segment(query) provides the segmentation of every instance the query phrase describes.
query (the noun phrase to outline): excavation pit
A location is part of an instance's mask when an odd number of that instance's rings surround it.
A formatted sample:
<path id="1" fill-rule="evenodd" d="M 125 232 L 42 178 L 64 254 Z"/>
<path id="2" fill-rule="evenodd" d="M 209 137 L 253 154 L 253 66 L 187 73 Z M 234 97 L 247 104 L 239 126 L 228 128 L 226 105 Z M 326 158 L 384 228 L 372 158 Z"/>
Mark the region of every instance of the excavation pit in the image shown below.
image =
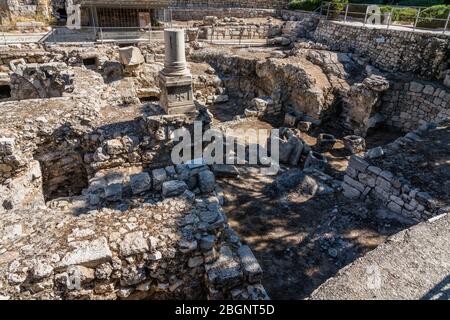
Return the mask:
<path id="1" fill-rule="evenodd" d="M 0 170 L 1 192 L 31 181 L 40 187 L 48 207 L 44 209 L 31 190 L 26 196 L 1 198 L 0 215 L 8 228 L 17 207 L 26 226 L 30 217 L 40 224 L 35 227 L 49 233 L 34 238 L 33 246 L 56 242 L 43 252 L 60 256 L 61 265 L 45 259 L 55 270 L 44 280 L 52 283 L 74 267 L 93 275 L 80 291 L 61 288 L 59 282 L 51 289 L 37 292 L 26 282 L 21 283 L 20 293 L 7 281 L 21 279 L 21 272 L 1 280 L 8 295 L 18 299 L 25 293 L 37 298 L 194 299 L 264 298 L 264 286 L 272 299 L 303 299 L 340 270 L 378 247 L 394 234 L 441 212 L 440 207 L 448 204 L 448 156 L 443 144 L 432 144 L 431 139 L 447 142 L 447 129 L 438 129 L 429 138 L 419 130 L 404 136 L 424 122 L 437 121 L 448 114 L 448 89 L 436 75 L 444 74 L 440 60 L 442 36 L 430 40 L 438 55 L 423 49 L 420 41 L 410 44 L 441 68 L 438 72 L 427 64 L 405 70 L 402 61 L 416 59 L 371 59 L 351 46 L 333 48 L 348 40 L 326 41 L 340 33 L 327 31 L 344 28 L 312 17 L 305 21 L 297 17 L 286 22 L 278 21 L 265 32 L 280 46 L 266 47 L 264 36 L 245 33 L 250 39 L 231 38 L 233 20 L 219 18 L 221 25 L 210 41 L 195 40 L 186 51 L 187 66 L 192 72 L 192 95 L 197 113 L 190 118 L 183 114 L 166 115 L 160 107 L 158 75 L 162 68 L 164 47 L 159 40 L 136 44 L 134 50 L 138 57 L 131 67 L 119 61 L 119 50 L 124 44 L 98 43 L 88 47 L 60 45 L 39 48 L 50 61 L 63 56 L 69 72 L 74 74 L 73 89 L 60 91 L 60 95 L 37 95 L 39 84 L 22 92 L 34 101 L 2 101 L 0 107 L 1 135 L 16 137 L 18 153 L 1 155 Z M 171 159 L 176 128 L 192 129 L 194 119 L 201 121 L 205 129 L 214 128 L 237 140 L 228 159 L 237 160 L 238 142 L 244 144 L 245 162 L 220 165 L 175 165 Z M 238 130 L 266 130 L 256 141 L 264 146 L 273 129 L 279 129 L 283 160 L 274 174 L 262 174 L 265 163 L 249 163 L 249 147 Z M 97 256 L 92 257 L 70 255 L 78 245 L 87 245 Z M 183 103 L 185 91 L 167 91 L 170 104 Z M 382 148 L 385 156 L 374 159 L 362 158 L 366 149 Z M 238 46 L 237 41 L 260 42 L 260 47 Z M 254 18 L 251 22 L 265 27 L 273 20 Z M 11 248 L 22 255 L 21 241 L 15 241 Z M 41 169 L 29 168 L 31 153 Z M 75 219 L 73 212 L 81 206 L 86 214 Z M 9 275 L 10 265 L 0 262 L 0 269 Z M 390 57 L 406 51 L 398 48 L 385 56 Z M 0 98 L 8 95 L 7 88 L 0 87 Z M 264 275 L 245 261 L 262 267 Z M 196 136 L 188 149 L 192 151 L 198 141 Z M 414 41 L 406 37 L 391 44 Z M 28 65 L 39 59 L 24 57 Z M 389 70 L 409 72 L 405 77 Z M 359 33 L 372 41 L 362 28 Z M 47 258 L 40 254 L 27 259 Z M 408 178 L 409 186 L 399 177 Z M 420 188 L 416 199 L 410 198 Z"/>

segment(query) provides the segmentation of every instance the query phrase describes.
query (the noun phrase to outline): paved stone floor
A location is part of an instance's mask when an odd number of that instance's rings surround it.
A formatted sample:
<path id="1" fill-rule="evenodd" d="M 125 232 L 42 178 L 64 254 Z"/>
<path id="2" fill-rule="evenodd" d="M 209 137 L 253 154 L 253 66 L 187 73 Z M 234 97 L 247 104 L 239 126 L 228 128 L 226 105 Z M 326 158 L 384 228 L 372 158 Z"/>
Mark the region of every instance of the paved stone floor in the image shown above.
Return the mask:
<path id="1" fill-rule="evenodd" d="M 388 241 L 358 260 L 339 271 L 336 277 L 330 279 L 321 286 L 311 295 L 311 299 L 450 299 L 450 215 L 447 214 L 439 219 L 432 222 L 424 222 L 410 229 L 401 232 L 394 236 Z"/>

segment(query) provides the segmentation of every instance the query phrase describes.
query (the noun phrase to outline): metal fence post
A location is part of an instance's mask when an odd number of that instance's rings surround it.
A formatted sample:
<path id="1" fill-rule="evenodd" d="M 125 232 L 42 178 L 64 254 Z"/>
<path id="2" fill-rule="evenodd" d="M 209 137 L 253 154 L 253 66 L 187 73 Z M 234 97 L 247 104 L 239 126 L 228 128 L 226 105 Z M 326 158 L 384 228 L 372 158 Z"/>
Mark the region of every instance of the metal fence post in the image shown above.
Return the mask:
<path id="1" fill-rule="evenodd" d="M 52 28 L 52 33 L 53 43 L 56 44 L 56 42 L 55 33 L 57 29 L 56 28 Z"/>
<path id="2" fill-rule="evenodd" d="M 391 22 L 393 18 L 392 19 L 393 15 L 393 10 L 395 9 L 392 7 L 390 12 L 389 13 L 389 18 L 387 26 L 387 29 L 389 29 Z"/>
<path id="3" fill-rule="evenodd" d="M 328 19 L 329 14 L 331 3 L 332 2 L 328 2 L 327 12 L 326 19 L 327 21 Z"/>
<path id="4" fill-rule="evenodd" d="M 102 27 L 99 28 L 100 34 L 100 40 L 103 45 L 104 40 L 103 35 Z"/>
<path id="5" fill-rule="evenodd" d="M 347 20 L 348 9 L 349 5 L 347 3 L 345 11 L 344 22 L 348 21 Z"/>
<path id="6" fill-rule="evenodd" d="M 445 33 L 447 30 L 447 28 L 449 23 L 450 17 L 450 10 L 446 20 L 445 26 L 443 32 L 444 35 Z"/>
<path id="7" fill-rule="evenodd" d="M 366 25 L 368 13 L 369 5 L 368 7 L 367 5 L 364 19 L 363 26 L 365 26 Z"/>
<path id="8" fill-rule="evenodd" d="M 417 12 L 417 14 L 415 18 L 413 29 L 414 32 L 415 30 L 416 29 L 419 18 L 421 12 L 421 8 L 419 8 Z"/>

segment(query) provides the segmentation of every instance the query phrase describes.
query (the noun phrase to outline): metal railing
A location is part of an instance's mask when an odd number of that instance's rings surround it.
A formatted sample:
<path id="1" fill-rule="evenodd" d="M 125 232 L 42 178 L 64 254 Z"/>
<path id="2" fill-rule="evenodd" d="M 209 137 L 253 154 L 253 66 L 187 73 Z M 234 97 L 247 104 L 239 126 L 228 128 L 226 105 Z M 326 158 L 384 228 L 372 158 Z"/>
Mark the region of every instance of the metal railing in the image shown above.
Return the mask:
<path id="1" fill-rule="evenodd" d="M 89 42 L 98 42 L 103 43 L 110 42 L 125 43 L 148 42 L 156 40 L 163 40 L 163 33 L 164 27 L 151 28 L 127 27 L 82 27 L 78 29 L 70 29 L 66 27 L 54 27 L 46 36 L 41 38 L 39 42 L 46 43 L 66 43 Z"/>
<path id="2" fill-rule="evenodd" d="M 266 0 L 221 0 L 223 1 L 215 0 L 211 1 L 205 0 L 171 0 L 170 3 L 170 7 L 175 8 L 247 8 L 270 9 L 284 9 L 284 5 L 281 1 L 278 6 Z"/>
<path id="3" fill-rule="evenodd" d="M 250 42 L 267 42 L 269 31 L 269 26 L 248 26 L 226 27 L 217 27 L 213 26 L 207 29 L 208 34 L 206 36 L 206 40 L 210 42 L 210 43 L 231 42 L 237 41 L 240 46 L 244 40 L 247 44 Z"/>
<path id="4" fill-rule="evenodd" d="M 389 6 L 369 4 L 348 4 L 340 8 L 334 8 L 332 2 L 323 2 L 320 8 L 321 14 L 325 16 L 327 20 L 339 21 L 348 24 L 380 27 L 388 29 L 403 29 L 411 31 L 430 31 L 445 34 L 450 32 L 450 7 L 448 7 L 444 13 L 444 17 L 432 17 L 425 15 L 427 7 L 407 6 Z"/>

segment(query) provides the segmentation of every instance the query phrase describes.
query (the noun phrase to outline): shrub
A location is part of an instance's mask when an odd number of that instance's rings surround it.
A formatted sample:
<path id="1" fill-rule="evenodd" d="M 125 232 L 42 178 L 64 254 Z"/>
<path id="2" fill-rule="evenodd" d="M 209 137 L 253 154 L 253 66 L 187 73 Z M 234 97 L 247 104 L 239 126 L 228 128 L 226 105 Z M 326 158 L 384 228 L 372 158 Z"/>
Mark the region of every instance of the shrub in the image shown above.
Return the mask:
<path id="1" fill-rule="evenodd" d="M 313 11 L 318 8 L 321 4 L 322 1 L 320 0 L 294 0 L 289 3 L 289 9 L 294 10 L 298 10 Z"/>
<path id="2" fill-rule="evenodd" d="M 450 5 L 439 5 L 435 6 L 431 6 L 421 11 L 420 18 L 418 22 L 417 26 L 425 28 L 441 28 L 445 27 L 445 20 L 446 20 L 450 10 Z M 441 20 L 433 20 L 435 19 L 443 19 Z"/>
<path id="3" fill-rule="evenodd" d="M 431 6 L 444 4 L 444 0 L 400 0 L 397 4 L 401 6 Z"/>
<path id="4" fill-rule="evenodd" d="M 418 9 L 405 7 L 405 8 L 399 7 L 383 6 L 380 8 L 382 13 L 387 13 L 392 12 L 391 21 L 391 22 L 408 23 L 414 23 L 417 13 Z"/>
<path id="5" fill-rule="evenodd" d="M 331 0 L 330 12 L 329 16 L 333 18 L 339 16 L 339 15 L 345 8 L 349 1 L 347 0 Z"/>

